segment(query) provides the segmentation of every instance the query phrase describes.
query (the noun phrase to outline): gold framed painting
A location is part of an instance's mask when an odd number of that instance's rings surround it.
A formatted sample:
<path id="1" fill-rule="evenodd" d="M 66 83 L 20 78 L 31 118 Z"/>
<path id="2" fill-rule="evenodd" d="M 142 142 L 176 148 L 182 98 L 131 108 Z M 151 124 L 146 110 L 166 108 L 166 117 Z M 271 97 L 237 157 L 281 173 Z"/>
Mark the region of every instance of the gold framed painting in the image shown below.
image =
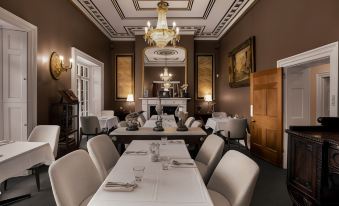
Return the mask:
<path id="1" fill-rule="evenodd" d="M 116 85 L 115 90 L 115 100 L 119 101 L 126 101 L 127 95 L 130 94 L 134 94 L 134 63 L 133 59 L 134 59 L 132 54 L 124 54 L 120 55 L 116 55 L 115 60 L 115 67 L 116 71 L 115 75 L 116 77 L 115 81 Z"/>
<path id="2" fill-rule="evenodd" d="M 255 71 L 255 52 L 254 48 L 255 44 L 255 40 L 254 36 L 248 39 L 240 45 L 231 51 L 228 56 L 228 60 L 229 80 L 229 86 L 233 88 L 241 87 L 245 87 L 250 85 L 250 73 L 256 72 Z"/>
<path id="3" fill-rule="evenodd" d="M 213 99 L 214 97 L 214 55 L 212 54 L 197 54 L 196 57 L 196 98 L 197 100 L 202 99 L 204 99 L 205 95 L 211 95 Z"/>

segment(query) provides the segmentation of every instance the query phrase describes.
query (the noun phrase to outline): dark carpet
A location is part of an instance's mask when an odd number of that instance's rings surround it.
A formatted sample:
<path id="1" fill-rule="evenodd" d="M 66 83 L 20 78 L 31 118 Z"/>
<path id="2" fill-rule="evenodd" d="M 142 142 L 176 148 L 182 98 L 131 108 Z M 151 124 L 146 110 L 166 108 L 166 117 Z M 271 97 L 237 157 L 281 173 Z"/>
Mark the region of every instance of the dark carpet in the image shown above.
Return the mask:
<path id="1" fill-rule="evenodd" d="M 292 204 L 287 192 L 286 183 L 286 170 L 276 167 L 264 161 L 249 154 L 249 152 L 242 147 L 234 146 L 233 145 L 232 149 L 238 150 L 244 153 L 249 156 L 256 161 L 260 168 L 260 173 L 253 197 L 251 206 L 291 206 Z M 42 171 L 40 178 L 41 178 L 41 191 L 37 193 L 34 176 L 30 175 L 30 176 L 23 177 L 13 178 L 8 181 L 7 191 L 6 191 L 0 196 L 0 200 L 1 200 L 18 195 L 22 195 L 30 192 L 33 197 L 11 205 L 16 206 L 52 206 L 56 205 L 54 199 L 48 175 L 48 169 L 46 166 Z"/>

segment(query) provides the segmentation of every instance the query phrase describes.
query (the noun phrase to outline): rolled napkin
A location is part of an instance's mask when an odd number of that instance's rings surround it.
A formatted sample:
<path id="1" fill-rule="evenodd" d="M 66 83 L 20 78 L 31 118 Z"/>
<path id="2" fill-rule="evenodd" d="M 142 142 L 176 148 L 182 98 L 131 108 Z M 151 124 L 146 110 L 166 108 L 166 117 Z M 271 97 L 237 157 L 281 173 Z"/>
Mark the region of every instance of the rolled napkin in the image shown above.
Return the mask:
<path id="1" fill-rule="evenodd" d="M 168 140 L 168 143 L 175 144 L 182 144 L 185 142 L 182 140 Z"/>
<path id="2" fill-rule="evenodd" d="M 125 151 L 125 154 L 138 155 L 147 155 L 148 153 L 148 152 L 144 150 L 139 150 L 141 151 Z"/>
<path id="3" fill-rule="evenodd" d="M 137 184 L 135 183 L 131 183 L 115 182 L 106 182 L 105 187 L 104 185 L 104 190 L 114 192 L 129 192 L 134 190 L 137 186 Z"/>
<path id="4" fill-rule="evenodd" d="M 9 144 L 16 142 L 12 140 L 1 140 L 0 142 L 0 146 L 1 146 Z"/>
<path id="5" fill-rule="evenodd" d="M 196 168 L 196 166 L 193 160 L 191 159 L 173 159 L 171 162 L 171 167 L 178 168 Z"/>

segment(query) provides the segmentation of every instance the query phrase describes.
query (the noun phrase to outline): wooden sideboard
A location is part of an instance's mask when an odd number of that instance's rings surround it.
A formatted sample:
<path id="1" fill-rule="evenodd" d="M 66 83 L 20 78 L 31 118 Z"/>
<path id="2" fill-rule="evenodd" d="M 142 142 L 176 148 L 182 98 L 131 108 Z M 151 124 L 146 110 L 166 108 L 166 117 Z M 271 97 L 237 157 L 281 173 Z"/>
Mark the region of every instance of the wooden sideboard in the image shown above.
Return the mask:
<path id="1" fill-rule="evenodd" d="M 294 205 L 302 206 L 325 205 L 339 205 L 339 128 L 320 126 L 293 126 L 286 130 L 288 134 L 288 157 L 287 180 L 287 186 L 289 193 Z"/>

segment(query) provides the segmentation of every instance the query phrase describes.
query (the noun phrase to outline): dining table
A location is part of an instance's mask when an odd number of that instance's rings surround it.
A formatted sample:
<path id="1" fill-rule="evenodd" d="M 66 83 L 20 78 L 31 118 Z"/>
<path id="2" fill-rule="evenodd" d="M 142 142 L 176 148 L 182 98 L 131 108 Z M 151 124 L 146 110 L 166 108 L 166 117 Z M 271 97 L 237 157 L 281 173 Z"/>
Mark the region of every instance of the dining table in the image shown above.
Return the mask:
<path id="1" fill-rule="evenodd" d="M 208 119 L 205 125 L 205 128 L 208 129 L 210 128 L 213 129 L 213 132 L 216 132 L 220 130 L 223 130 L 228 121 L 231 117 L 222 118 L 218 118 L 214 117 L 215 118 L 208 118 Z"/>
<path id="2" fill-rule="evenodd" d="M 160 159 L 165 157 L 170 158 L 171 163 L 168 170 L 164 170 L 161 162 L 152 162 L 149 148 L 152 143 L 160 143 L 160 140 L 134 140 L 132 142 L 105 179 L 102 184 L 93 196 L 88 205 L 91 206 L 177 206 L 212 206 L 213 204 L 203 180 L 195 164 L 188 151 L 184 140 L 168 140 L 166 144 L 161 144 L 159 149 Z M 131 191 L 111 191 L 107 189 L 107 185 L 112 182 L 136 183 L 138 185 Z M 133 167 L 141 166 L 145 167 L 143 177 L 141 182 L 135 182 Z M 191 166 L 179 166 L 173 163 L 174 161 L 181 162 L 189 162 Z M 146 151 L 146 153 L 131 153 L 131 151 Z"/>
<path id="3" fill-rule="evenodd" d="M 119 120 L 117 116 L 98 116 L 98 118 L 101 129 L 103 129 L 107 131 L 113 128 L 113 127 L 117 127 Z"/>
<path id="4" fill-rule="evenodd" d="M 12 177 L 20 176 L 24 175 L 26 170 L 37 164 L 41 163 L 49 165 L 55 160 L 52 150 L 48 142 L 32 142 L 16 141 L 2 140 L 0 143 L 0 183 Z M 4 205 L 24 199 L 28 198 L 32 195 L 28 194 L 23 195 L 4 200 L 0 200 L 0 205 Z"/>

